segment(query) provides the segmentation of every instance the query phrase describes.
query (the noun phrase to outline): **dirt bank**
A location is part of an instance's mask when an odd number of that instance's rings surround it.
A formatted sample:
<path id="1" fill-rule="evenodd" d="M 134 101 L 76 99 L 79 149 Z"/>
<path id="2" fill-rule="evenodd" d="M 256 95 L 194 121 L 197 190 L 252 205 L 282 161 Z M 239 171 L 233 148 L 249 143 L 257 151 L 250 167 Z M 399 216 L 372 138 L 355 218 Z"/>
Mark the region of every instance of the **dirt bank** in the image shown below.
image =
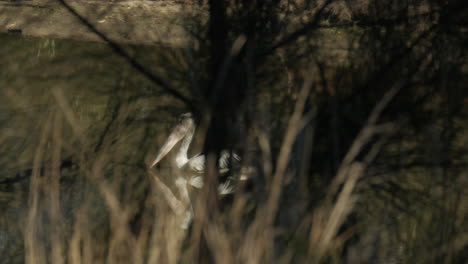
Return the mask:
<path id="1" fill-rule="evenodd" d="M 179 1 L 166 0 L 152 1 L 92 1 L 68 0 L 67 2 L 99 30 L 115 41 L 123 43 L 158 44 L 177 46 L 183 46 L 189 41 L 189 36 L 184 29 L 183 25 L 186 17 L 196 11 L 195 6 L 183 4 Z M 55 0 L 10 1 L 0 0 L 0 32 L 50 38 L 62 38 L 92 41 L 100 41 L 99 37 L 86 27 L 59 2 Z"/>

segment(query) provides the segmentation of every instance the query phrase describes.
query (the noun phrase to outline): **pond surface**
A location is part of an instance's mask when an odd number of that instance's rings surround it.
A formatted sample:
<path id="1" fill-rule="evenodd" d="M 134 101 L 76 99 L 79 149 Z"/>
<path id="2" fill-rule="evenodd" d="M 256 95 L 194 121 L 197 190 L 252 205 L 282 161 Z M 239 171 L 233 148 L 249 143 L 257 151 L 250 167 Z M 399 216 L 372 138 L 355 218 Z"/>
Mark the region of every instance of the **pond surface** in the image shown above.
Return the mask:
<path id="1" fill-rule="evenodd" d="M 49 171 L 54 159 L 54 146 L 61 143 L 60 160 L 60 206 L 65 220 L 72 221 L 76 209 L 83 205 L 83 201 L 88 200 L 94 213 L 100 220 L 105 206 L 94 183 L 89 182 L 90 169 L 83 160 L 91 162 L 99 157 L 100 153 L 106 152 L 106 166 L 103 176 L 117 188 L 125 201 L 140 201 L 146 197 L 149 187 L 147 171 L 148 162 L 154 158 L 158 148 L 166 138 L 179 115 L 187 111 L 184 104 L 170 96 L 132 67 L 127 60 L 117 55 L 109 45 L 103 43 L 24 37 L 20 35 L 2 34 L 0 52 L 1 60 L 0 84 L 0 208 L 3 212 L 0 218 L 0 255 L 5 256 L 13 263 L 24 262 L 23 242 L 28 234 L 25 228 L 31 201 L 31 178 L 36 168 L 44 181 L 48 183 Z M 146 69 L 162 78 L 183 94 L 190 98 L 188 89 L 190 80 L 187 75 L 186 51 L 164 46 L 145 46 L 129 45 L 122 48 Z M 47 226 L 49 222 L 46 184 L 39 188 L 38 225 Z M 272 97 L 264 95 L 263 105 L 273 104 L 291 106 L 290 102 L 281 99 L 284 95 Z M 158 169 L 163 179 L 171 176 L 170 154 Z M 201 149 L 200 138 L 196 137 L 190 152 L 197 152 Z M 47 238 L 47 228 L 40 228 L 38 237 Z M 273 112 L 278 113 L 289 108 L 276 108 Z M 100 227 L 100 221 L 96 220 L 96 227 Z M 275 119 L 274 123 L 281 123 L 280 119 Z M 107 225 L 101 222 L 101 229 Z M 72 227 L 69 221 L 65 226 Z"/>
<path id="2" fill-rule="evenodd" d="M 67 40 L 58 40 L 34 38 L 24 38 L 20 36 L 1 35 L 2 70 L 0 74 L 0 86 L 2 91 L 1 102 L 2 111 L 0 117 L 2 133 L 14 148 L 22 144 L 12 142 L 22 141 L 27 146 L 33 146 L 38 137 L 35 133 L 39 132 L 40 126 L 50 113 L 59 109 L 72 111 L 75 123 L 72 127 L 86 133 L 90 137 L 104 125 L 110 107 L 114 106 L 119 100 L 132 102 L 131 117 L 143 121 L 148 118 L 163 122 L 164 115 L 157 111 L 173 109 L 172 114 L 180 113 L 182 105 L 164 94 L 141 74 L 135 71 L 125 60 L 118 56 L 105 44 L 93 42 L 82 42 Z M 177 67 L 159 54 L 162 51 L 168 52 L 168 47 L 146 46 L 148 47 L 126 46 L 127 52 L 138 59 L 145 67 L 167 78 L 170 67 Z M 30 149 L 22 151 L 15 150 L 16 165 L 10 164 L 6 167 L 27 166 L 31 162 Z"/>
<path id="3" fill-rule="evenodd" d="M 114 155 L 112 163 L 129 168 L 141 168 L 148 153 L 155 154 L 156 147 L 173 123 L 175 116 L 184 111 L 183 104 L 166 95 L 157 87 L 136 71 L 123 59 L 115 54 L 108 45 L 101 43 L 36 38 L 1 34 L 0 39 L 0 55 L 2 59 L 0 67 L 0 183 L 0 209 L 2 213 L 0 219 L 0 255 L 11 259 L 12 263 L 21 262 L 24 219 L 27 214 L 30 177 L 34 159 L 45 124 L 57 117 L 57 113 L 63 113 L 61 136 L 64 146 L 61 154 L 63 161 L 84 152 L 91 155 L 89 151 L 104 142 L 102 134 L 109 133 Z M 178 51 L 167 47 L 147 46 L 125 46 L 125 50 L 150 70 L 168 79 L 175 78 L 174 70 L 178 64 L 170 57 Z M 76 195 L 81 195 L 75 184 L 64 184 L 68 186 L 62 189 L 62 200 L 64 212 L 69 212 L 77 200 Z M 64 168 L 62 181 L 75 182 L 79 178 L 76 169 L 69 168 L 63 163 Z M 43 164 L 47 164 L 50 159 L 50 145 L 44 151 Z M 117 117 L 119 121 L 112 123 L 112 119 Z"/>
<path id="4" fill-rule="evenodd" d="M 463 38 L 453 41 L 440 36 L 439 31 L 427 31 L 412 47 L 408 40 L 420 35 L 421 28 L 365 27 L 347 31 L 325 30 L 266 56 L 258 66 L 233 60 L 235 72 L 229 78 L 248 92 L 245 115 L 258 115 L 259 119 L 242 116 L 232 126 L 241 126 L 245 119 L 252 118 L 251 130 L 238 137 L 254 147 L 265 176 L 257 193 L 248 191 L 238 196 L 241 206 L 226 209 L 219 226 L 231 226 L 231 217 L 237 211 L 235 238 L 229 244 L 257 248 L 243 241 L 262 241 L 277 253 L 276 238 L 284 239 L 284 252 L 297 252 L 295 242 L 305 259 L 310 256 L 310 249 L 323 250 L 319 234 L 317 242 L 312 241 L 312 230 L 324 230 L 334 223 L 328 234 L 334 239 L 330 261 L 344 252 L 342 237 L 348 237 L 350 245 L 360 241 L 353 236 L 369 237 L 364 231 L 371 227 L 384 227 L 387 237 L 379 235 L 377 250 L 405 246 L 408 253 L 427 248 L 434 252 L 450 246 L 455 239 L 433 244 L 426 234 L 442 237 L 457 233 L 463 234 L 466 203 L 467 117 L 466 97 L 467 61 Z M 172 209 L 160 194 L 154 195 L 157 176 L 175 190 L 174 172 L 170 164 L 174 157 L 169 155 L 157 168 L 148 168 L 181 113 L 187 112 L 187 107 L 164 91 L 106 44 L 101 43 L 24 37 L 20 35 L 0 35 L 0 223 L 0 255 L 6 263 L 23 263 L 32 249 L 51 255 L 62 243 L 54 243 L 52 234 L 61 234 L 63 243 L 71 247 L 72 237 L 77 236 L 77 249 L 66 256 L 86 254 L 107 263 L 134 263 L 119 257 L 167 251 L 166 246 L 179 245 L 174 254 L 183 257 L 185 248 L 198 247 L 201 236 L 194 232 L 198 245 L 191 245 L 181 232 Z M 192 99 L 207 76 L 209 45 L 200 44 L 196 51 L 160 46 L 127 45 L 121 48 L 144 69 L 168 83 L 187 98 Z M 276 164 L 290 115 L 300 99 L 304 99 L 304 122 L 292 127 L 306 128 L 289 138 L 290 151 Z M 276 197 L 276 213 L 261 219 L 271 197 Z M 155 244 L 133 250 L 137 237 Z M 196 138 L 189 152 L 198 153 L 203 138 Z M 350 203 L 346 206 L 339 206 L 343 192 Z M 267 237 L 259 220 L 272 228 Z M 307 94 L 298 94 L 301 87 L 311 88 Z M 368 247 L 364 245 L 355 247 L 355 252 L 361 252 Z M 334 220 L 338 206 L 343 213 Z M 108 255 L 121 261 L 109 260 Z"/>

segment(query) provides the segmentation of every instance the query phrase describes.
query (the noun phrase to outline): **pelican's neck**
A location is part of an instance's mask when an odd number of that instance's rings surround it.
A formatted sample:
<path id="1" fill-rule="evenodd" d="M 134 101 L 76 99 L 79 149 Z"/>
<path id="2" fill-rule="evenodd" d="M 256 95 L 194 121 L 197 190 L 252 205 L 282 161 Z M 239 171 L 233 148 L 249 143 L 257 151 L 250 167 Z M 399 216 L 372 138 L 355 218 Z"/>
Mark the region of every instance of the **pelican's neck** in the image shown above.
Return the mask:
<path id="1" fill-rule="evenodd" d="M 194 128 L 190 128 L 188 132 L 185 136 L 181 143 L 178 154 L 176 156 L 176 164 L 178 168 L 180 168 L 184 166 L 188 161 L 188 150 L 189 148 L 194 135 L 195 130 Z"/>

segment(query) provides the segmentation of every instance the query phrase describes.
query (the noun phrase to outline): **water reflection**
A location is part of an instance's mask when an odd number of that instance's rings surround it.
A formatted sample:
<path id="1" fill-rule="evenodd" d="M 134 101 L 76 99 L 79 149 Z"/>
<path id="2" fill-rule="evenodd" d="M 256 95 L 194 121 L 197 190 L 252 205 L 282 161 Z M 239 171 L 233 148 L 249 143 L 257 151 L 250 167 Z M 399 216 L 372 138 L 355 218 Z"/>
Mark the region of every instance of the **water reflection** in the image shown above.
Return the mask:
<path id="1" fill-rule="evenodd" d="M 23 255 L 22 246 L 26 230 L 22 229 L 28 215 L 31 180 L 34 174 L 33 162 L 37 161 L 39 181 L 51 181 L 54 159 L 53 149 L 59 144 L 63 145 L 58 166 L 60 170 L 60 207 L 66 221 L 71 221 L 75 214 L 74 209 L 79 208 L 86 199 L 97 212 L 105 208 L 96 188 L 87 179 L 91 169 L 84 165 L 80 170 L 81 158 L 92 161 L 103 151 L 113 154 L 107 157 L 109 166 L 103 173 L 103 177 L 116 184 L 126 181 L 122 186 L 122 193 L 128 194 L 127 201 L 144 200 L 150 185 L 147 181 L 145 159 L 149 152 L 154 155 L 156 145 L 162 143 L 164 133 L 172 122 L 174 115 L 183 111 L 183 105 L 166 95 L 114 53 L 110 47 L 104 43 L 46 39 L 0 34 L 2 65 L 0 76 L 0 166 L 0 208 L 4 213 L 0 220 L 0 251 L 3 259 Z M 151 70 L 163 74 L 171 65 L 170 59 L 161 56 L 161 51 L 168 52 L 169 47 L 145 46 L 125 46 L 126 50 Z M 48 190 L 45 185 L 38 184 L 40 206 L 37 214 L 39 229 L 38 236 L 43 237 L 50 226 L 48 196 L 54 190 Z M 166 164 L 161 171 L 163 175 L 170 174 Z M 41 152 L 39 148 L 44 137 L 47 143 Z M 101 220 L 96 219 L 96 227 L 100 226 Z M 114 174 L 112 170 L 120 170 L 121 174 Z M 43 128 L 50 122 L 49 130 Z M 96 212 L 98 218 L 106 217 Z M 38 151 L 43 153 L 42 157 L 37 156 Z M 58 126 L 63 128 L 56 132 Z M 64 230 L 71 227 L 65 225 Z"/>

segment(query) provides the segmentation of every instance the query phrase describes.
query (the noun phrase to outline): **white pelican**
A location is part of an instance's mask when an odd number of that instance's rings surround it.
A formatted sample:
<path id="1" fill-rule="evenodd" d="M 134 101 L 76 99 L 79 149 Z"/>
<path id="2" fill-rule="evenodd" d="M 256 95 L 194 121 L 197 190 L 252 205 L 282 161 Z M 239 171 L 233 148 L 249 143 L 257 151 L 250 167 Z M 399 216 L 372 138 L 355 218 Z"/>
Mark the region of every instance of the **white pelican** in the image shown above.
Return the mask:
<path id="1" fill-rule="evenodd" d="M 161 148 L 151 166 L 152 168 L 163 159 L 174 147 L 178 142 L 182 140 L 180 147 L 175 157 L 175 163 L 177 167 L 184 175 L 187 179 L 187 183 L 197 188 L 201 188 L 203 185 L 203 180 L 201 176 L 203 175 L 205 168 L 205 155 L 201 154 L 197 154 L 190 158 L 188 158 L 188 151 L 194 135 L 195 134 L 196 126 L 194 119 L 191 113 L 184 113 L 179 118 L 178 123 L 171 133 L 166 141 Z M 236 154 L 226 150 L 223 150 L 220 154 L 218 162 L 218 168 L 221 175 L 225 174 L 230 170 L 232 166 L 239 167 L 241 158 Z M 231 177 L 226 181 L 218 186 L 218 192 L 223 195 L 231 193 L 234 191 L 234 187 L 231 182 L 232 178 Z M 239 180 L 247 180 L 247 175 L 240 175 Z"/>
<path id="2" fill-rule="evenodd" d="M 169 136 L 165 143 L 164 143 L 150 167 L 153 167 L 161 161 L 174 147 L 180 141 L 182 141 L 174 160 L 175 164 L 178 169 L 178 174 L 175 178 L 175 184 L 179 190 L 180 195 L 185 207 L 185 215 L 181 227 L 187 229 L 193 217 L 193 210 L 187 185 L 190 185 L 196 188 L 202 188 L 203 184 L 203 176 L 205 168 L 205 156 L 202 154 L 197 154 L 188 159 L 188 151 L 196 129 L 195 121 L 191 113 L 184 113 L 179 118 L 178 123 Z M 225 150 L 220 153 L 218 163 L 219 175 L 226 175 L 233 166 L 239 168 L 240 162 L 240 157 L 236 154 Z M 232 194 L 235 190 L 234 177 L 227 177 L 227 180 L 218 185 L 218 193 L 222 195 Z M 253 169 L 246 167 L 239 170 L 240 174 L 237 178 L 240 180 L 247 180 Z"/>

